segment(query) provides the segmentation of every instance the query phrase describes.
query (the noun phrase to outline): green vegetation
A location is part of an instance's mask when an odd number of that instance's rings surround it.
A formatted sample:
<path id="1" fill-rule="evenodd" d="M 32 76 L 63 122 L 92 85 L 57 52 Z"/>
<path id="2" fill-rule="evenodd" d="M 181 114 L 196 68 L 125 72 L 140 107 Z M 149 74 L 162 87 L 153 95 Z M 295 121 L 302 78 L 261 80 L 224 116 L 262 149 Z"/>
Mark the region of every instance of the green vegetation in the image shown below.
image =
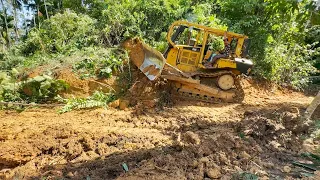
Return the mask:
<path id="1" fill-rule="evenodd" d="M 119 46 L 122 41 L 129 37 L 138 36 L 151 45 L 161 51 L 167 48 L 166 33 L 171 23 L 177 20 L 185 20 L 248 35 L 251 39 L 249 57 L 255 62 L 254 76 L 272 81 L 282 85 L 290 86 L 300 90 L 309 84 L 309 75 L 315 75 L 320 63 L 320 18 L 319 11 L 312 0 L 280 0 L 276 1 L 268 0 L 201 0 L 197 1 L 189 0 L 122 0 L 118 1 L 106 0 L 86 0 L 77 2 L 68 0 L 59 1 L 47 0 L 45 5 L 43 1 L 35 1 L 35 4 L 28 1 L 21 2 L 2 0 L 3 7 L 10 7 L 16 12 L 20 12 L 23 6 L 28 6 L 36 12 L 31 19 L 20 18 L 14 13 L 5 8 L 0 8 L 0 47 L 0 69 L 2 73 L 10 71 L 15 68 L 22 72 L 27 68 L 33 68 L 45 64 L 63 65 L 67 63 L 72 64 L 73 70 L 83 78 L 91 77 L 108 78 L 118 70 L 123 68 L 123 63 L 127 58 L 126 53 L 120 50 Z M 51 90 L 56 87 L 52 85 L 49 94 L 42 92 L 31 97 L 25 97 L 2 99 L 3 101 L 14 100 L 21 98 L 25 101 L 42 102 L 60 90 Z M 10 80 L 22 85 L 17 79 Z M 27 80 L 29 86 L 33 80 Z"/>
<path id="2" fill-rule="evenodd" d="M 41 24 L 40 29 L 36 28 L 31 29 L 26 40 L 22 43 L 20 51 L 23 55 L 29 56 L 39 52 L 44 53 L 57 53 L 66 54 L 71 52 L 94 44 L 96 37 L 94 36 L 95 32 L 95 28 L 94 25 L 96 21 L 86 15 L 78 15 L 71 12 L 67 11 L 62 14 L 57 14 L 54 16 L 52 16 L 50 20 L 46 20 Z"/>
<path id="3" fill-rule="evenodd" d="M 73 64 L 73 69 L 79 76 L 81 78 L 95 77 L 102 78 L 107 78 L 111 77 L 114 73 L 123 71 L 123 62 L 129 59 L 126 51 L 116 48 L 110 48 L 106 49 L 100 48 L 99 49 L 95 48 L 87 48 L 83 52 L 79 54 L 77 60 L 78 61 Z"/>
<path id="4" fill-rule="evenodd" d="M 64 99 L 58 96 L 57 99 L 61 102 L 65 103 L 66 105 L 59 110 L 59 113 L 63 113 L 68 112 L 72 110 L 84 109 L 98 107 L 106 107 L 107 104 L 112 101 L 116 99 L 115 98 L 114 94 L 110 93 L 105 93 L 97 91 L 93 93 L 93 95 L 86 98 L 78 98 Z"/>
<path id="5" fill-rule="evenodd" d="M 18 72 L 14 69 L 11 73 L 7 73 L 3 72 L 0 73 L 0 101 L 13 102 L 24 102 L 26 103 L 35 102 L 39 103 L 49 101 L 54 99 L 59 92 L 67 89 L 68 85 L 64 81 L 60 80 L 56 80 L 47 75 L 38 76 L 17 82 L 15 76 Z"/>

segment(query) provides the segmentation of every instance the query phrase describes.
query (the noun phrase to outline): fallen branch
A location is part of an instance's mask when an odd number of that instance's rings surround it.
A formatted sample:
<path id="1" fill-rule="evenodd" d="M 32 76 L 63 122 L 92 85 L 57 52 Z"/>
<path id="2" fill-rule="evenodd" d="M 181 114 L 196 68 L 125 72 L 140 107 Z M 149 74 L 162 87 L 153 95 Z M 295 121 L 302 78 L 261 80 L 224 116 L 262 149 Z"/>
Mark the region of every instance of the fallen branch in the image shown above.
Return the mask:
<path id="1" fill-rule="evenodd" d="M 27 106 L 31 106 L 46 107 L 52 107 L 65 106 L 65 104 L 33 104 L 27 103 L 11 102 L 0 102 L 0 104 L 5 105 L 18 105 Z"/>
<path id="2" fill-rule="evenodd" d="M 114 92 L 116 92 L 115 89 L 110 86 L 110 85 L 96 81 L 97 80 L 88 80 L 90 81 L 98 84 L 105 87 L 110 89 Z"/>
<path id="3" fill-rule="evenodd" d="M 154 166 L 155 168 L 155 169 L 169 173 L 171 172 L 167 170 L 159 167 L 158 166 Z"/>
<path id="4" fill-rule="evenodd" d="M 304 117 L 307 120 L 309 120 L 313 114 L 314 112 L 320 104 L 320 90 L 317 95 L 310 104 L 305 112 Z"/>

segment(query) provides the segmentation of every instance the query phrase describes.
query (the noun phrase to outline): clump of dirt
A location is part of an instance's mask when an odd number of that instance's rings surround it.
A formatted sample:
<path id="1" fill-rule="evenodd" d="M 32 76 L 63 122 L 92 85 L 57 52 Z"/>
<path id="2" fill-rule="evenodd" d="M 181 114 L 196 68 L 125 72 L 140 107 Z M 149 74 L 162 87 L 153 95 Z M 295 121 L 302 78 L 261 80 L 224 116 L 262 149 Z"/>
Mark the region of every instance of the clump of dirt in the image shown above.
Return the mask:
<path id="1" fill-rule="evenodd" d="M 127 40 L 122 43 L 122 47 L 129 51 L 130 60 L 132 65 L 131 72 L 133 79 L 132 84 L 124 98 L 129 99 L 132 106 L 136 106 L 136 111 L 143 111 L 144 109 L 148 109 L 156 107 L 162 108 L 164 104 L 165 105 L 170 104 L 170 97 L 168 96 L 164 97 L 165 91 L 167 96 L 170 89 L 169 86 L 165 80 L 158 78 L 153 81 L 151 81 L 138 69 L 142 64 L 145 58 L 145 50 L 150 51 L 154 51 L 149 48 L 144 46 L 142 41 L 137 38 Z M 158 73 L 159 70 L 154 69 L 150 66 L 145 68 L 144 71 L 149 72 L 149 74 Z"/>
<path id="2" fill-rule="evenodd" d="M 267 112 L 259 114 L 258 115 L 249 113 L 241 123 L 237 124 L 237 131 L 244 137 L 250 137 L 254 139 L 259 144 L 265 144 L 268 148 L 272 149 L 289 150 L 293 152 L 298 152 L 302 141 L 299 137 L 308 133 L 308 129 L 302 128 L 304 123 L 300 117 L 298 112 L 295 113 L 287 111 L 277 111 L 271 112 L 266 110 Z"/>
<path id="3" fill-rule="evenodd" d="M 166 80 L 159 78 L 153 81 L 150 81 L 136 66 L 132 65 L 131 66 L 131 72 L 132 80 L 131 85 L 127 91 L 122 98 L 130 101 L 130 106 L 134 106 L 135 108 L 136 113 L 141 114 L 144 110 L 154 108 L 163 108 L 163 106 L 168 106 L 172 104 L 172 102 L 170 96 L 170 87 Z"/>
<path id="4" fill-rule="evenodd" d="M 122 47 L 126 48 L 125 49 L 129 50 L 129 56 L 131 61 L 138 67 L 140 67 L 142 64 L 145 57 L 145 52 L 144 54 L 143 48 L 142 41 L 137 38 L 133 39 L 131 39 L 127 40 L 122 43 Z"/>
<path id="5" fill-rule="evenodd" d="M 68 91 L 63 94 L 64 97 L 68 97 L 68 94 L 71 94 L 75 96 L 76 97 L 87 97 L 89 94 L 90 89 L 88 85 L 89 85 L 89 82 L 87 80 L 83 80 L 78 77 L 73 73 L 71 69 L 64 69 L 58 71 L 56 77 L 57 79 L 61 79 L 65 81 L 70 87 L 69 86 Z"/>
<path id="6" fill-rule="evenodd" d="M 26 70 L 28 78 L 33 78 L 37 76 L 42 75 L 44 71 L 45 72 L 47 69 L 47 67 L 45 66 L 40 66 L 42 67 L 38 67 L 34 69 L 30 70 Z"/>
<path id="7" fill-rule="evenodd" d="M 61 67 L 50 70 L 52 74 L 56 79 L 60 79 L 64 81 L 69 85 L 68 89 L 60 94 L 61 96 L 66 98 L 77 97 L 87 97 L 91 95 L 96 91 L 108 92 L 112 92 L 119 95 L 123 99 L 130 101 L 130 106 L 136 106 L 138 111 L 142 111 L 145 109 L 157 107 L 161 107 L 170 103 L 170 99 L 168 91 L 169 89 L 166 81 L 159 78 L 151 82 L 134 64 L 134 59 L 144 59 L 143 47 L 141 41 L 136 39 L 137 40 L 129 40 L 124 42 L 123 46 L 130 49 L 133 53 L 129 53 L 132 61 L 128 64 L 124 66 L 124 72 L 120 73 L 116 73 L 111 77 L 107 79 L 99 79 L 91 78 L 81 79 L 77 74 L 72 71 L 72 66 Z M 28 73 L 28 77 L 34 77 L 46 73 L 46 66 L 41 66 Z"/>

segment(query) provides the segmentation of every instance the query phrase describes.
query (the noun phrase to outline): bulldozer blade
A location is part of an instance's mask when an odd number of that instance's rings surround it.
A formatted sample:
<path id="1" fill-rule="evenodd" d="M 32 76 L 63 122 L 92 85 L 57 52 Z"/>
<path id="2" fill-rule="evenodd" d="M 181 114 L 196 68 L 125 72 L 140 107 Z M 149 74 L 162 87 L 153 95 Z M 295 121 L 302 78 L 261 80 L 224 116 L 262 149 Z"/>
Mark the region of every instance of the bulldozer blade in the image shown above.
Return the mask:
<path id="1" fill-rule="evenodd" d="M 140 70 L 142 72 L 146 75 L 148 79 L 152 81 L 156 79 L 160 76 L 165 64 L 166 64 L 166 60 L 161 53 L 154 49 L 150 47 L 149 46 L 138 39 L 129 39 L 123 43 L 123 47 L 128 50 L 129 50 L 129 55 L 131 60 Z"/>

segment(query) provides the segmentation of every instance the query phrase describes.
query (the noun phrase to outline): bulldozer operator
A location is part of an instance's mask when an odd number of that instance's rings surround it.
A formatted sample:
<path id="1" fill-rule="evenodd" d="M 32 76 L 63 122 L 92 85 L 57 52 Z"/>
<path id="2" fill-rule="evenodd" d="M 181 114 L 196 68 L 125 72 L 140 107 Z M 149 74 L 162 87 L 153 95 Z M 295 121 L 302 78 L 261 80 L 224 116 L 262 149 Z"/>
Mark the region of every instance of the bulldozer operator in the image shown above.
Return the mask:
<path id="1" fill-rule="evenodd" d="M 224 43 L 224 47 L 223 51 L 219 54 L 212 53 L 208 59 L 207 63 L 205 63 L 205 66 L 208 67 L 212 67 L 215 63 L 217 59 L 222 58 L 228 58 L 230 54 L 231 46 L 229 42 L 228 43 L 227 32 L 225 32 L 224 35 L 224 40 L 223 38 Z"/>

